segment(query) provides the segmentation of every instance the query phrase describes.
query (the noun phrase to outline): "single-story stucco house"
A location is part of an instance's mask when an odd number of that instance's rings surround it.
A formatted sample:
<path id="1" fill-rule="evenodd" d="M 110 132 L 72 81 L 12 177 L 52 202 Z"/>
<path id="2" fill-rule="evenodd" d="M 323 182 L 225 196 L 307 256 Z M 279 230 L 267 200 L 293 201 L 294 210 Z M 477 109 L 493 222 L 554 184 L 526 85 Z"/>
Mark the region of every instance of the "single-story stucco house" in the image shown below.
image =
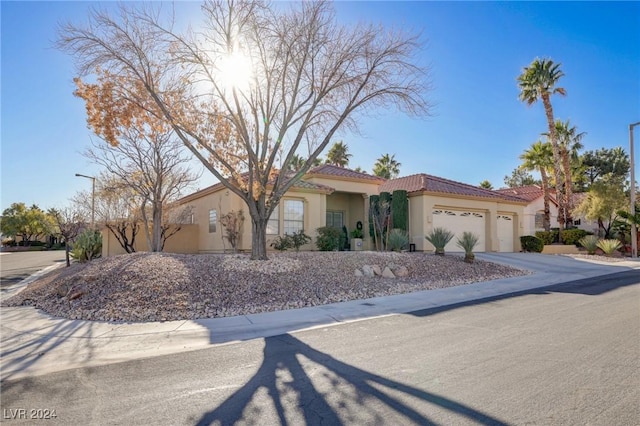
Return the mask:
<path id="1" fill-rule="evenodd" d="M 407 190 L 409 199 L 409 228 L 410 242 L 417 251 L 433 251 L 433 246 L 424 238 L 434 227 L 445 227 L 459 236 L 465 231 L 475 232 L 481 238 L 474 251 L 514 252 L 520 250 L 519 236 L 523 235 L 524 210 L 528 201 L 515 196 L 425 174 L 417 174 L 390 180 L 344 168 L 325 164 L 312 169 L 285 194 L 270 220 L 267 239 L 272 241 L 275 237 L 301 230 L 315 239 L 317 235 L 316 229 L 327 225 L 342 228 L 343 224 L 350 232 L 362 221 L 365 234 L 363 249 L 373 249 L 373 240 L 368 234 L 369 197 L 386 191 Z M 251 223 L 246 207 L 240 198 L 219 183 L 181 198 L 178 203 L 192 208 L 192 224 L 183 237 L 182 231 L 172 238 L 181 239 L 187 237 L 192 239 L 189 244 L 170 244 L 183 247 L 182 252 L 211 253 L 228 251 L 231 247 L 224 237 L 224 230 L 219 221 L 221 215 L 243 209 L 245 220 L 238 250 L 249 251 L 251 246 Z M 447 251 L 461 251 L 453 239 L 446 248 Z M 302 250 L 315 250 L 315 243 L 302 246 Z"/>
<path id="2" fill-rule="evenodd" d="M 535 231 L 544 231 L 543 223 L 544 207 L 544 193 L 541 187 L 537 185 L 531 185 L 527 186 L 510 188 L 501 188 L 496 191 L 502 194 L 513 196 L 523 199 L 527 201 L 524 211 L 522 235 L 535 235 Z M 598 222 L 589 220 L 582 216 L 578 215 L 573 217 L 574 227 L 598 234 Z M 550 224 L 552 228 L 558 228 L 558 206 L 554 191 L 550 195 Z M 578 206 L 583 200 L 587 193 L 573 193 L 573 200 L 574 206 Z"/>

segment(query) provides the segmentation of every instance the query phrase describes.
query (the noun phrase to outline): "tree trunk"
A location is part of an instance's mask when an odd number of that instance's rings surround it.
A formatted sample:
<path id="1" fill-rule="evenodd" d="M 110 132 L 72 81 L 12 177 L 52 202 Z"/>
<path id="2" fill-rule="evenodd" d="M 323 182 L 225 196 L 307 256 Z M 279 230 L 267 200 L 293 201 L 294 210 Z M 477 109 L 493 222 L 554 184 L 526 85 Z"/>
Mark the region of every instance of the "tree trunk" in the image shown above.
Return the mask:
<path id="1" fill-rule="evenodd" d="M 152 230 L 152 238 L 150 250 L 153 252 L 161 252 L 163 244 L 162 243 L 162 215 L 163 217 L 162 207 L 154 205 L 153 209 Z"/>
<path id="2" fill-rule="evenodd" d="M 70 253 L 69 242 L 65 240 L 65 250 L 66 266 L 69 267 L 70 267 Z"/>
<path id="3" fill-rule="evenodd" d="M 268 218 L 255 217 L 252 213 L 251 217 L 252 223 L 252 245 L 251 260 L 268 260 L 267 253 L 266 231 L 268 220 Z"/>
<path id="4" fill-rule="evenodd" d="M 545 231 L 548 232 L 550 231 L 550 198 L 548 177 L 546 172 L 544 168 L 540 167 L 541 178 L 542 180 L 543 197 L 544 205 L 543 226 Z"/>
<path id="5" fill-rule="evenodd" d="M 552 107 L 548 93 L 543 93 L 542 96 L 545 112 L 547 118 L 553 153 L 554 165 L 554 175 L 556 183 L 556 196 L 558 203 L 559 243 L 562 243 L 562 232 L 564 228 L 566 210 L 565 212 L 564 193 L 561 172 L 561 157 L 555 127 Z"/>
<path id="6" fill-rule="evenodd" d="M 573 220 L 572 213 L 573 208 L 572 189 L 572 176 L 570 166 L 569 158 L 569 154 L 567 150 L 563 149 L 562 155 L 562 159 L 564 172 L 565 183 L 564 187 L 565 193 L 565 226 L 569 227 L 573 225 Z"/>

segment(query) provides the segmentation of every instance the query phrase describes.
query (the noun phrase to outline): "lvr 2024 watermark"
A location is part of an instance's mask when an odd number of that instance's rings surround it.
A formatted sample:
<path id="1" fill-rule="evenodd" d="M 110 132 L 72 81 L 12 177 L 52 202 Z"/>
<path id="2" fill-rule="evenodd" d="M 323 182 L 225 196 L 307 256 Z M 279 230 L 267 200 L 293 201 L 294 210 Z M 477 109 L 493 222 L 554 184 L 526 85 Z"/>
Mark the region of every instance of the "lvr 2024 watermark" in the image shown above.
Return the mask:
<path id="1" fill-rule="evenodd" d="M 37 420 L 57 419 L 56 409 L 32 409 L 18 408 L 16 409 L 3 409 L 2 418 L 4 420 L 24 420 L 28 419 Z"/>

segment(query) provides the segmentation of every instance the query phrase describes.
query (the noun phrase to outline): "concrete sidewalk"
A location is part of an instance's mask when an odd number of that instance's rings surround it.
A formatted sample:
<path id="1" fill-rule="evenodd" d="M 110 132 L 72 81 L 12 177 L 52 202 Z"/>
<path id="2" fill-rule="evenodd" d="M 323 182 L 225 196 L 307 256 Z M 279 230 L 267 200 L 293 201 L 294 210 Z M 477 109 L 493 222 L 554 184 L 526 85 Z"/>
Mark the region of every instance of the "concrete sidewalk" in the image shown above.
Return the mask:
<path id="1" fill-rule="evenodd" d="M 509 294 L 529 291 L 555 284 L 631 270 L 640 270 L 640 261 L 635 260 L 613 263 L 586 261 L 560 256 L 525 253 L 478 253 L 476 258 L 532 271 L 531 275 L 413 293 L 346 302 L 307 308 L 225 318 L 145 323 L 117 323 L 70 320 L 55 318 L 29 307 L 0 308 L 1 329 L 1 367 L 0 378 L 4 380 L 44 374 L 72 368 L 91 366 L 193 350 L 255 338 L 265 337 L 317 327 L 387 315 L 407 313 L 425 309 L 444 307 Z M 10 295 L 25 287 L 24 281 L 19 288 L 11 288 Z"/>

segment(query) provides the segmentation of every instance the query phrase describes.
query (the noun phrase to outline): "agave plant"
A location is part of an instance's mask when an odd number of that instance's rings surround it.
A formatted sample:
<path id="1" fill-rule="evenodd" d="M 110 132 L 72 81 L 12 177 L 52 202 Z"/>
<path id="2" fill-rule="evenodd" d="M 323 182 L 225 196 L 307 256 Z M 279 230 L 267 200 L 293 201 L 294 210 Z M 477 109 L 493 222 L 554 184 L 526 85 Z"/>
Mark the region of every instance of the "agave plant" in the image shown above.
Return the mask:
<path id="1" fill-rule="evenodd" d="M 425 237 L 435 248 L 435 254 L 440 255 L 444 255 L 445 251 L 444 248 L 451 240 L 455 236 L 452 232 L 444 228 L 436 227 Z"/>
<path id="2" fill-rule="evenodd" d="M 390 232 L 388 236 L 388 248 L 392 251 L 400 251 L 408 245 L 409 239 L 408 235 L 406 231 L 398 228 L 393 228 Z"/>
<path id="3" fill-rule="evenodd" d="M 464 261 L 468 263 L 473 263 L 475 256 L 473 253 L 473 249 L 477 244 L 479 240 L 479 236 L 470 232 L 465 232 L 462 233 L 462 238 L 458 238 L 456 242 L 457 246 L 463 249 L 465 253 Z"/>
<path id="4" fill-rule="evenodd" d="M 579 244 L 587 250 L 588 254 L 592 255 L 595 254 L 596 250 L 598 247 L 599 237 L 598 237 L 594 235 L 588 235 L 578 240 Z"/>
<path id="5" fill-rule="evenodd" d="M 615 251 L 621 248 L 623 246 L 622 245 L 619 240 L 613 239 L 602 239 L 597 243 L 597 247 L 601 249 L 605 254 L 605 255 L 610 256 Z"/>

